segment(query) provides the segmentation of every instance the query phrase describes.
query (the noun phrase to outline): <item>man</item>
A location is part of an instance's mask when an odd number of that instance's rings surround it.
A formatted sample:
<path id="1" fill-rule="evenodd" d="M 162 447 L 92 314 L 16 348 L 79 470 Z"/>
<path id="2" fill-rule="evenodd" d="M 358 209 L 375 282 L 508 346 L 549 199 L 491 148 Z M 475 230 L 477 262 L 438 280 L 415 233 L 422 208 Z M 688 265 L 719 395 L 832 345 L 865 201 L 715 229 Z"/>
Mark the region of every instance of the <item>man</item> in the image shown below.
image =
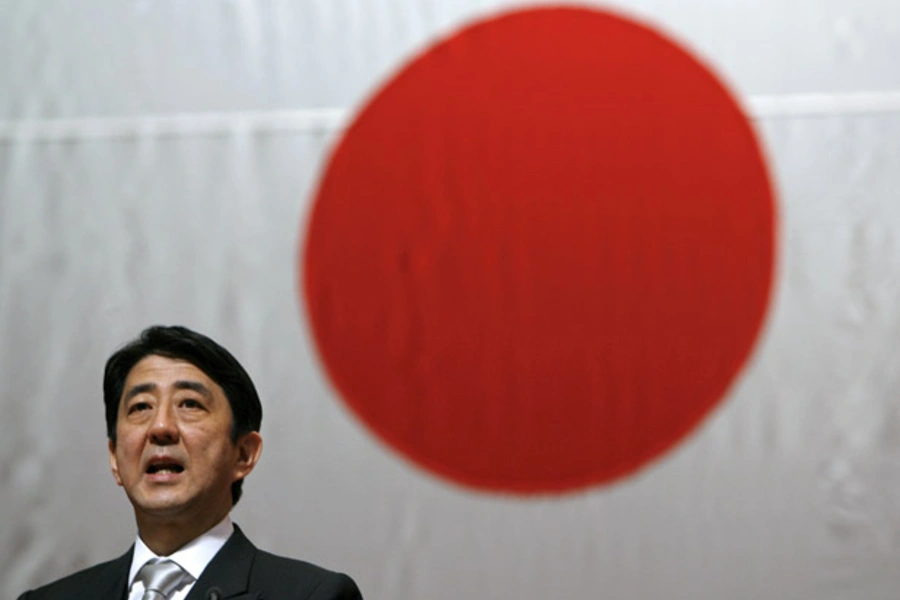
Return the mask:
<path id="1" fill-rule="evenodd" d="M 300 561 L 279 557 L 257 549 L 230 520 L 230 511 L 240 497 L 244 478 L 252 471 L 260 456 L 263 441 L 259 433 L 262 413 L 260 401 L 249 375 L 228 351 L 210 339 L 185 327 L 148 327 L 139 337 L 113 354 L 107 362 L 103 383 L 110 465 L 116 482 L 123 487 L 134 509 L 139 534 L 132 548 L 119 558 L 82 571 L 20 596 L 20 600 L 79 599 L 150 600 L 301 600 L 361 600 L 360 592 L 349 577 Z"/>

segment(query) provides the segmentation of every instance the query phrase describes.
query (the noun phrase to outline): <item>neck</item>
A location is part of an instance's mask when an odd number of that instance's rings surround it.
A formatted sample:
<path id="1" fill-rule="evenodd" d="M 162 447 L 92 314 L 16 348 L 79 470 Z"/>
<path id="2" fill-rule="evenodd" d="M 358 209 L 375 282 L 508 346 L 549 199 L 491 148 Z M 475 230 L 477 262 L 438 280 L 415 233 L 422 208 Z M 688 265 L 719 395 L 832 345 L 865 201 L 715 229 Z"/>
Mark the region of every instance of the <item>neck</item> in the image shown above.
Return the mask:
<path id="1" fill-rule="evenodd" d="M 140 538 L 149 549 L 159 556 L 169 556 L 187 544 L 205 533 L 221 522 L 230 511 L 230 505 L 227 510 L 208 515 L 204 518 L 189 517 L 185 518 L 178 518 L 136 513 L 136 519 Z"/>

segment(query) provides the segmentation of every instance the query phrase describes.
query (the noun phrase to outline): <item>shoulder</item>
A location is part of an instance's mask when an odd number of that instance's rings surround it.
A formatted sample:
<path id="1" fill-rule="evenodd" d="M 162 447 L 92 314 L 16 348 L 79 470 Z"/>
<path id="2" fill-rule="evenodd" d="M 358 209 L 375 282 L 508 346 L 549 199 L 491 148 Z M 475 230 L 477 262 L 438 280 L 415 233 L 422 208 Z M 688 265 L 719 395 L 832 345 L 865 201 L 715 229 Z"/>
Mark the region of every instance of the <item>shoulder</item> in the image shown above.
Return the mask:
<path id="1" fill-rule="evenodd" d="M 123 558 L 130 556 L 130 551 L 128 555 L 90 567 L 25 593 L 20 596 L 19 600 L 61 600 L 82 597 L 99 589 L 116 585 L 120 579 L 123 583 L 127 575 L 124 570 L 128 566 L 127 562 L 123 563 Z"/>
<path id="2" fill-rule="evenodd" d="M 252 578 L 264 588 L 276 581 L 281 594 L 312 600 L 361 600 L 362 597 L 354 581 L 345 574 L 332 571 L 304 561 L 283 557 L 258 549 L 253 565 Z"/>

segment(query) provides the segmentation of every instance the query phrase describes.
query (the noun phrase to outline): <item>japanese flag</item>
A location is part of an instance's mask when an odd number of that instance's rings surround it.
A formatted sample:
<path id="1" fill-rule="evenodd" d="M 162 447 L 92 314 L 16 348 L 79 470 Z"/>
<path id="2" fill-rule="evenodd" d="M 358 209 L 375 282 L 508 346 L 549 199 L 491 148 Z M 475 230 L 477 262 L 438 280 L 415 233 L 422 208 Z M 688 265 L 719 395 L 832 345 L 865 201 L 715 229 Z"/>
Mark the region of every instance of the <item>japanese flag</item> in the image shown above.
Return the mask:
<path id="1" fill-rule="evenodd" d="M 183 324 L 209 335 L 231 350 L 250 372 L 262 396 L 264 453 L 233 516 L 259 547 L 349 572 L 369 599 L 541 598 L 884 599 L 896 597 L 900 531 L 897 391 L 900 387 L 900 169 L 900 81 L 897 7 L 885 0 L 800 7 L 777 2 L 545 6 L 517 3 L 131 3 L 106 1 L 97 13 L 60 6 L 10 5 L 0 21 L 11 62 L 0 98 L 0 374 L 4 382 L 0 428 L 0 578 L 6 596 L 123 553 L 135 536 L 130 507 L 108 473 L 100 382 L 105 357 L 150 323 Z"/>

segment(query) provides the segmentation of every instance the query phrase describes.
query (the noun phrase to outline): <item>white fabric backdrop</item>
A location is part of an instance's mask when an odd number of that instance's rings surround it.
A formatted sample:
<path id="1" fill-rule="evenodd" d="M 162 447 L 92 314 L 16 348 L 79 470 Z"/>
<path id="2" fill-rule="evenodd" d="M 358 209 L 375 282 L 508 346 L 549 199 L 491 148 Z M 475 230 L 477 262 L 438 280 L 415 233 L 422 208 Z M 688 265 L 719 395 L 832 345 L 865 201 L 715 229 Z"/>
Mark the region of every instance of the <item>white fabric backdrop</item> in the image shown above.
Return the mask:
<path id="1" fill-rule="evenodd" d="M 343 121 L 382 80 L 425 44 L 472 19 L 518 3 L 479 1 L 160 1 L 34 2 L 7 0 L 0 8 L 0 261 L 0 595 L 7 596 L 123 552 L 135 534 L 129 505 L 108 472 L 100 385 L 103 362 L 113 349 L 150 323 L 183 323 L 213 336 L 236 354 L 252 374 L 263 397 L 265 452 L 234 516 L 259 546 L 348 571 L 371 600 L 486 598 L 887 599 L 900 595 L 900 308 L 900 4 L 890 0 L 856 2 L 748 0 L 738 2 L 645 0 L 615 4 L 685 42 L 717 69 L 750 108 L 769 156 L 781 210 L 779 265 L 773 308 L 754 358 L 724 405 L 688 441 L 633 479 L 575 495 L 532 499 L 474 493 L 436 479 L 383 446 L 344 408 L 319 370 L 295 287 L 296 256 L 311 189 Z"/>

